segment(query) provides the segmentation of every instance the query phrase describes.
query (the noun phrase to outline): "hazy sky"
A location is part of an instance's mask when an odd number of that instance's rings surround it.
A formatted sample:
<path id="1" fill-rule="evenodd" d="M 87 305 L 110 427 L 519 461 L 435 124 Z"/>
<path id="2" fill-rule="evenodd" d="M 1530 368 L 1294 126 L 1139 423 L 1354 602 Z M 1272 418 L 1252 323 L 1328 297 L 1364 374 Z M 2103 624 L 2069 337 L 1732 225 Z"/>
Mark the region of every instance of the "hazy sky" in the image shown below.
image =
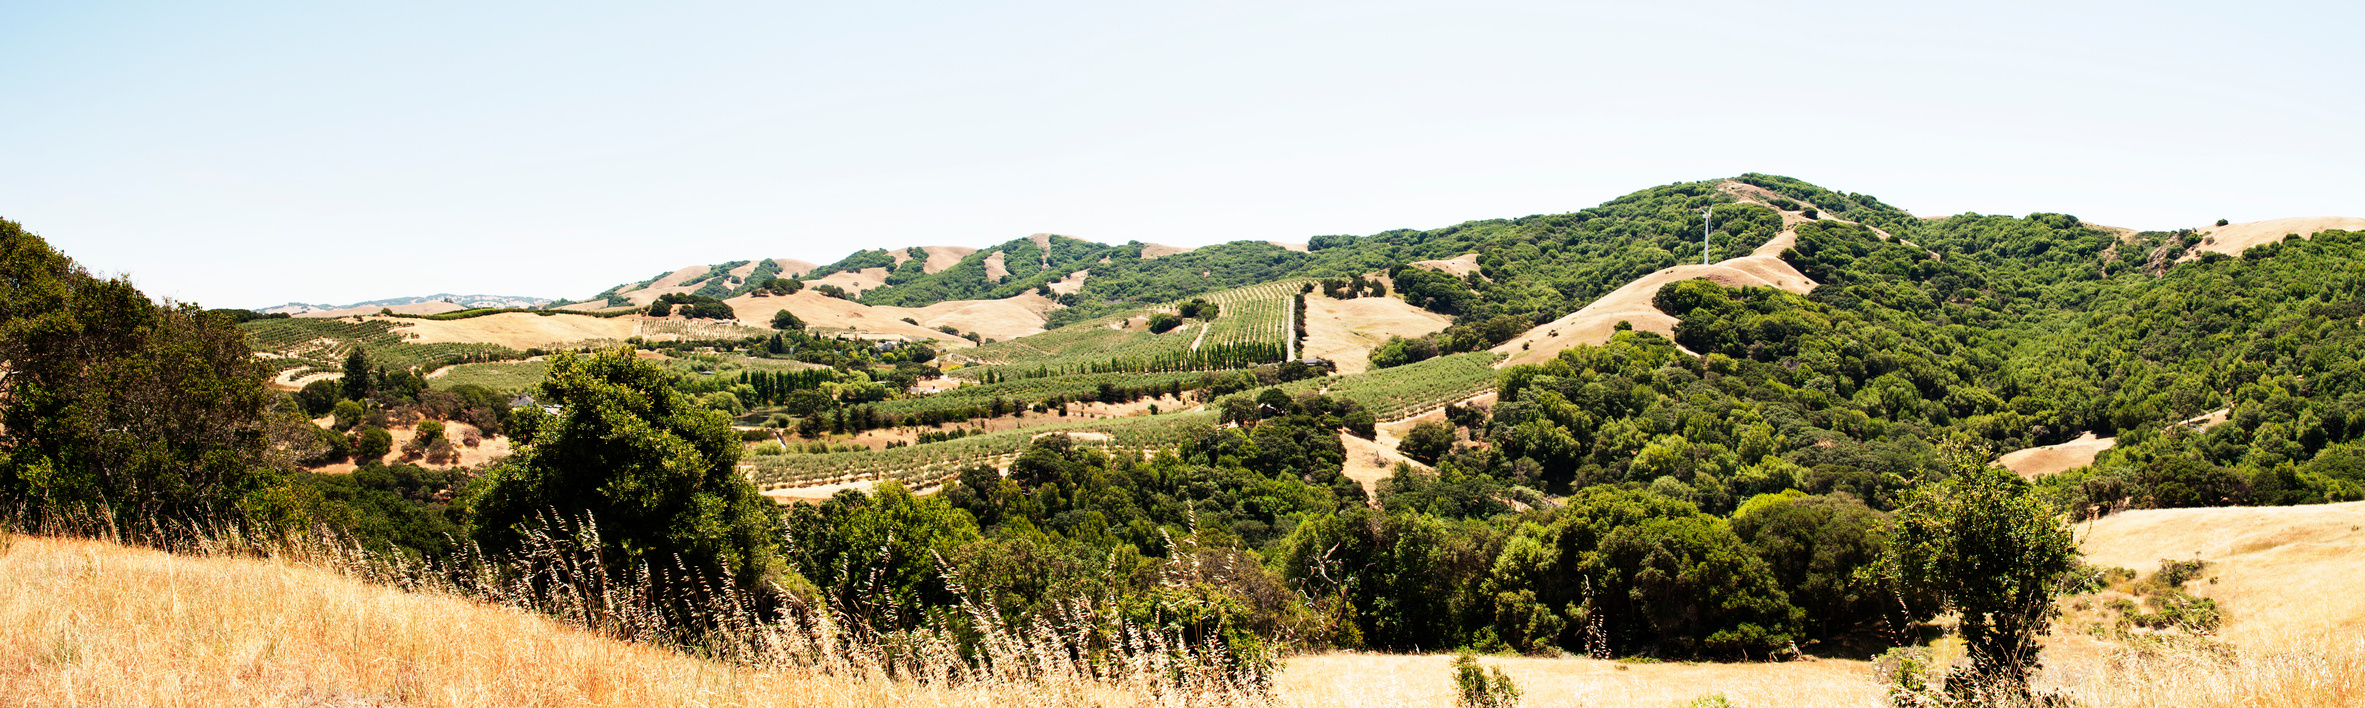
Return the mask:
<path id="1" fill-rule="evenodd" d="M 1875 196 L 1920 214 L 2068 212 L 2097 223 L 2157 229 L 2288 216 L 2365 215 L 2365 12 L 2359 3 L 1272 3 L 602 3 L 10 2 L 0 7 L 0 211 L 101 273 L 127 273 L 149 293 L 218 307 L 349 301 L 449 291 L 577 298 L 682 265 L 767 256 L 830 262 L 857 248 L 942 244 L 982 246 L 1037 232 L 1182 245 L 1441 226 L 1468 220 L 1575 210 L 1651 185 L 1763 171 Z"/>

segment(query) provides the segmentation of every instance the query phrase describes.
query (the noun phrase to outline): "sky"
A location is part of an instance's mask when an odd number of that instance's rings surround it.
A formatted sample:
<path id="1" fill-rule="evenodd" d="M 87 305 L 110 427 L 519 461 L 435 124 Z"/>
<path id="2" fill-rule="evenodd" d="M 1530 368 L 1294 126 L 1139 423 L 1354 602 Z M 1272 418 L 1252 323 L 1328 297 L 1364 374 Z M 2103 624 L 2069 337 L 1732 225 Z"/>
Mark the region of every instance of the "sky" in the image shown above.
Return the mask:
<path id="1" fill-rule="evenodd" d="M 1581 209 L 1649 186 L 1764 171 L 1876 197 L 1918 214 L 2067 212 L 2099 224 L 2158 230 L 2291 216 L 2365 215 L 2365 59 L 2353 32 L 2365 23 L 2365 3 L 1259 2 L 760 2 L 10 2 L 0 17 L 0 217 L 16 221 L 98 273 L 126 276 L 153 296 L 223 308 L 355 301 L 446 292 L 578 298 L 686 265 L 776 256 L 830 263 L 857 249 L 919 245 L 987 246 L 1038 232 L 1185 246 L 1386 231 Z"/>

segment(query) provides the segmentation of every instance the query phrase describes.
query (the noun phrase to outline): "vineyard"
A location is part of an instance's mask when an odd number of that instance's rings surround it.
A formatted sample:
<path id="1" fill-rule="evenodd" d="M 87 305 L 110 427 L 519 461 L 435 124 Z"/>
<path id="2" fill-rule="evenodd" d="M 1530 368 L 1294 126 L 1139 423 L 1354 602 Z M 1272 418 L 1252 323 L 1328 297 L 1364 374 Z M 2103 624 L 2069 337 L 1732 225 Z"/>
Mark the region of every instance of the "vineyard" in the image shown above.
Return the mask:
<path id="1" fill-rule="evenodd" d="M 341 370 L 344 358 L 356 345 L 366 351 L 374 364 L 391 369 L 433 369 L 453 364 L 523 359 L 525 354 L 499 345 L 455 343 L 416 344 L 405 342 L 395 323 L 383 320 L 366 320 L 298 318 L 277 318 L 252 321 L 239 326 L 246 331 L 249 347 L 278 370 L 305 369 L 324 371 Z"/>
<path id="2" fill-rule="evenodd" d="M 1177 446 L 1189 440 L 1193 427 L 1215 423 L 1213 412 L 1196 412 L 1074 422 L 973 435 L 948 440 L 877 451 L 751 456 L 754 481 L 766 489 L 893 478 L 915 487 L 932 486 L 966 466 L 985 463 L 1003 467 L 1036 436 L 1054 432 L 1100 433 L 1079 442 L 1120 450 L 1150 450 Z M 1315 378 L 1286 384 L 1280 388 L 1292 394 L 1317 391 L 1359 403 L 1381 420 L 1396 420 L 1424 413 L 1492 389 L 1498 372 L 1492 366 L 1504 356 L 1494 352 L 1475 352 L 1441 357 L 1411 365 L 1362 374 Z M 997 398 L 1024 401 L 1098 394 L 1100 386 L 1149 388 L 1163 384 L 1185 385 L 1197 379 L 1197 373 L 1163 374 L 1093 374 L 1024 379 L 967 387 L 933 397 L 893 401 L 862 407 L 863 419 L 920 418 L 931 412 L 973 412 Z"/>
<path id="3" fill-rule="evenodd" d="M 528 391 L 539 385 L 546 375 L 549 364 L 543 361 L 464 364 L 454 367 L 442 375 L 428 380 L 431 388 L 438 390 L 448 390 L 465 385 L 472 385 L 503 393 L 514 393 Z"/>
<path id="4" fill-rule="evenodd" d="M 758 487 L 765 490 L 879 479 L 894 479 L 914 488 L 934 486 L 965 467 L 982 464 L 1004 467 L 1037 437 L 1052 433 L 1079 433 L 1078 444 L 1116 451 L 1144 451 L 1177 447 L 1190 440 L 1194 428 L 1215 425 L 1216 415 L 1208 412 L 1201 412 L 1075 422 L 973 435 L 947 441 L 906 446 L 879 451 L 749 456 L 743 463 Z"/>
<path id="5" fill-rule="evenodd" d="M 775 403 L 785 391 L 813 387 L 834 377 L 829 369 L 797 361 L 714 354 L 696 354 L 685 357 L 650 361 L 688 382 L 712 379 L 712 384 L 701 387 L 691 383 L 692 388 L 717 389 L 736 384 L 748 384 L 757 390 L 757 400 L 749 403 Z M 548 364 L 543 360 L 461 364 L 428 381 L 436 390 L 447 390 L 464 385 L 474 385 L 505 393 L 527 392 L 538 386 L 546 375 Z"/>
<path id="6" fill-rule="evenodd" d="M 1127 321 L 1142 314 L 1137 312 L 1074 324 L 1056 330 L 962 351 L 957 357 L 978 364 L 952 372 L 956 376 L 982 381 L 991 375 L 1007 378 L 1093 373 L 1205 371 L 1248 367 L 1278 361 L 1288 356 L 1293 328 L 1292 301 L 1305 281 L 1282 281 L 1197 296 L 1219 305 L 1219 315 L 1212 321 L 1191 320 L 1185 327 L 1161 334 L 1122 328 Z M 1180 303 L 1171 303 L 1158 310 L 1173 311 Z"/>
<path id="7" fill-rule="evenodd" d="M 743 325 L 733 321 L 653 319 L 641 323 L 639 329 L 640 334 L 653 340 L 669 335 L 681 340 L 693 341 L 738 340 L 754 337 L 764 337 L 772 335 L 774 331 L 766 328 Z"/>
<path id="8" fill-rule="evenodd" d="M 1356 401 L 1382 421 L 1398 420 L 1421 414 L 1492 389 L 1500 372 L 1492 367 L 1505 356 L 1499 353 L 1482 351 L 1444 356 L 1409 365 L 1358 374 L 1308 379 L 1282 385 L 1282 390 L 1293 395 L 1319 390 L 1329 397 Z M 1253 391 L 1237 395 L 1255 395 Z"/>
<path id="9" fill-rule="evenodd" d="M 1195 372 L 1170 373 L 1104 373 L 1024 378 L 962 387 L 931 396 L 882 402 L 868 405 L 881 417 L 910 417 L 972 409 L 990 409 L 995 398 L 1019 406 L 1058 399 L 1071 401 L 1096 400 L 1104 386 L 1116 390 L 1143 391 L 1153 389 L 1178 391 L 1196 389 L 1203 374 Z"/>
<path id="10" fill-rule="evenodd" d="M 1220 313 L 1216 320 L 1207 323 L 1206 330 L 1197 341 L 1199 348 L 1214 345 L 1261 344 L 1281 345 L 1292 337 L 1293 327 L 1291 309 L 1294 297 L 1306 281 L 1291 280 L 1233 289 L 1201 297 L 1220 306 Z"/>

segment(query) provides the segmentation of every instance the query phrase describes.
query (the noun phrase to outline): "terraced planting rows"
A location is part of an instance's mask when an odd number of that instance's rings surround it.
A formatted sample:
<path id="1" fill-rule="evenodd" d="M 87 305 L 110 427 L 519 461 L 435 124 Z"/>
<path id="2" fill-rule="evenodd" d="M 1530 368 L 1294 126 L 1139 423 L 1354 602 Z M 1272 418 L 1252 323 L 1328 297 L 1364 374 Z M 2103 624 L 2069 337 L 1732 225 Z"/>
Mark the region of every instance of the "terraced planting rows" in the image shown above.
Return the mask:
<path id="1" fill-rule="evenodd" d="M 1061 424 L 990 433 L 956 440 L 878 451 L 748 457 L 756 483 L 766 489 L 893 478 L 915 487 L 934 485 L 965 466 L 979 464 L 1007 465 L 1034 437 L 1053 432 L 1095 432 L 1110 435 L 1110 441 L 1089 440 L 1085 443 L 1121 450 L 1149 450 L 1176 446 L 1186 441 L 1191 426 L 1215 424 L 1216 413 L 1204 411 Z M 1504 355 L 1492 352 L 1470 352 L 1368 373 L 1310 379 L 1281 386 L 1291 394 L 1315 391 L 1358 402 L 1382 421 L 1409 418 L 1492 389 L 1498 372 L 1493 367 Z M 1039 384 L 1046 393 L 1061 384 L 1055 379 L 1013 381 L 1009 384 Z M 1096 382 L 1108 375 L 1061 378 Z M 1140 374 L 1111 377 L 1141 379 Z M 979 399 L 973 398 L 962 405 L 976 405 Z M 1233 395 L 1254 396 L 1254 391 Z"/>
<path id="2" fill-rule="evenodd" d="M 1119 328 L 1127 319 L 1142 315 L 1138 312 L 1079 323 L 1052 331 L 964 351 L 956 356 L 980 364 L 953 371 L 954 376 L 976 380 L 990 370 L 1013 378 L 1034 373 L 1155 372 L 1202 371 L 1245 367 L 1281 360 L 1286 354 L 1292 335 L 1291 302 L 1305 281 L 1282 281 L 1197 296 L 1219 305 L 1219 315 L 1213 322 L 1191 321 L 1185 327 L 1162 334 Z M 1181 303 L 1170 303 L 1158 310 L 1172 312 Z"/>
<path id="3" fill-rule="evenodd" d="M 1304 281 L 1292 280 L 1240 288 L 1202 296 L 1220 307 L 1220 316 L 1209 324 L 1201 345 L 1259 343 L 1280 344 L 1292 337 L 1291 306 Z"/>
<path id="4" fill-rule="evenodd" d="M 1398 420 L 1422 414 L 1494 388 L 1498 371 L 1492 367 L 1504 357 L 1502 353 L 1480 351 L 1444 356 L 1413 364 L 1363 373 L 1303 380 L 1282 385 L 1281 389 L 1293 395 L 1311 391 L 1324 391 L 1328 396 L 1356 401 L 1382 421 Z M 1256 391 L 1249 391 L 1239 395 L 1255 395 Z"/>
<path id="5" fill-rule="evenodd" d="M 931 396 L 867 404 L 882 416 L 910 416 L 932 411 L 940 411 L 987 406 L 995 397 L 1022 404 L 1060 397 L 1075 399 L 1096 395 L 1102 385 L 1135 389 L 1172 384 L 1184 384 L 1186 388 L 1205 375 L 1200 372 L 1174 372 L 1170 373 L 1119 373 L 1085 374 L 1020 379 L 963 387 Z"/>
<path id="6" fill-rule="evenodd" d="M 1030 366 L 1053 360 L 1129 357 L 1187 347 L 1190 335 L 1179 332 L 1157 335 L 1142 331 L 1117 329 L 1125 320 L 1140 316 L 1140 311 L 1077 323 L 1046 332 L 963 350 L 951 356 L 979 362 L 984 366 L 1024 363 Z M 1181 339 L 1179 344 L 1168 340 Z"/>
<path id="7" fill-rule="evenodd" d="M 374 364 L 393 369 L 431 369 L 462 362 L 523 359 L 525 353 L 497 345 L 462 343 L 413 344 L 403 340 L 394 323 L 382 320 L 286 318 L 257 320 L 240 325 L 247 333 L 249 346 L 280 371 L 301 368 L 326 371 L 340 370 L 345 356 L 356 346 L 366 349 Z"/>
<path id="8" fill-rule="evenodd" d="M 538 386 L 547 375 L 548 363 L 544 361 L 504 362 L 468 364 L 455 367 L 441 375 L 427 381 L 434 390 L 448 390 L 464 385 L 474 385 L 498 392 L 509 393 L 528 391 Z"/>
<path id="9" fill-rule="evenodd" d="M 1086 421 L 995 432 L 953 440 L 877 451 L 816 454 L 750 455 L 742 461 L 755 483 L 764 490 L 870 480 L 894 479 L 916 488 L 936 485 L 963 468 L 978 464 L 1006 466 L 1036 438 L 1049 433 L 1098 433 L 1076 440 L 1079 444 L 1104 448 L 1113 452 L 1174 448 L 1187 440 L 1192 426 L 1214 425 L 1217 419 L 1213 412 L 1195 412 Z"/>

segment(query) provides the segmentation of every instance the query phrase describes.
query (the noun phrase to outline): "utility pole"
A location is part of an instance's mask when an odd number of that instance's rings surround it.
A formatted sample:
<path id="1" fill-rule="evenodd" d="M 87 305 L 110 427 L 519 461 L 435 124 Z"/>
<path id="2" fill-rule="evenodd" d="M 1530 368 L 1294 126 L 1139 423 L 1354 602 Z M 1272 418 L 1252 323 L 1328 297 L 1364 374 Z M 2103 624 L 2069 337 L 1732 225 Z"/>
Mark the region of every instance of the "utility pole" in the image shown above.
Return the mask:
<path id="1" fill-rule="evenodd" d="M 1709 252 L 1710 222 L 1712 221 L 1713 209 L 1713 204 L 1704 210 L 1703 241 L 1703 248 L 1702 265 L 1710 265 Z"/>

